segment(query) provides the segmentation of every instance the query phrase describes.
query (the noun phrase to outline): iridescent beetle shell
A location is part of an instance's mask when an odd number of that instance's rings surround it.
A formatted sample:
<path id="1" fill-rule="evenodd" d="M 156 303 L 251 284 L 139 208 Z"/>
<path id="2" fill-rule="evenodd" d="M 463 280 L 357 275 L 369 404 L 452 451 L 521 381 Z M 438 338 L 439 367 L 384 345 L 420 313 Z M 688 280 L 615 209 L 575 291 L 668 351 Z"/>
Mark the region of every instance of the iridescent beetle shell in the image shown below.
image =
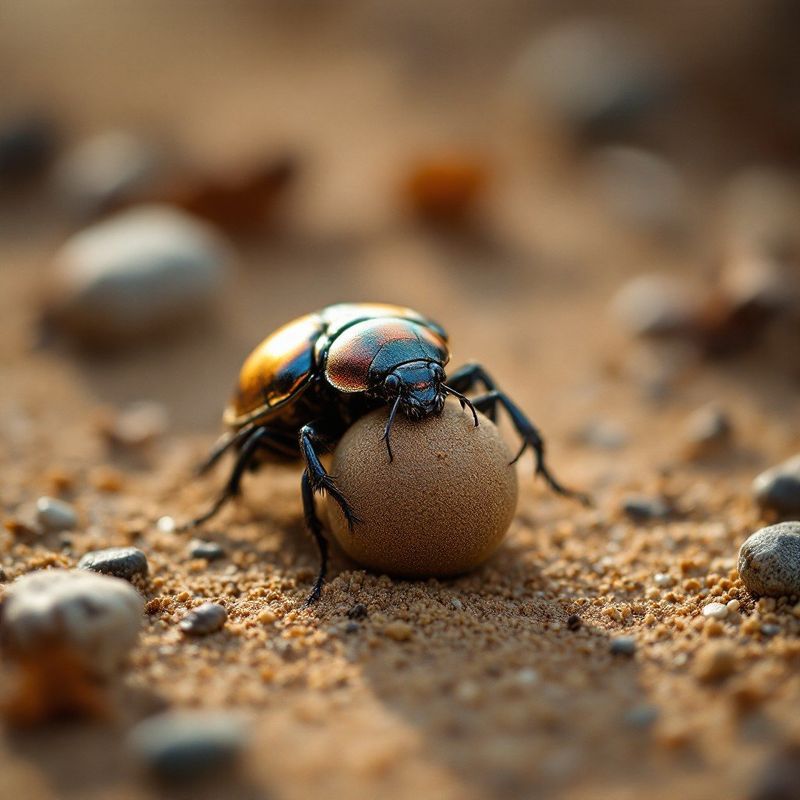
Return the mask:
<path id="1" fill-rule="evenodd" d="M 314 379 L 321 377 L 335 389 L 345 393 L 365 392 L 369 387 L 368 378 L 371 370 L 382 371 L 400 363 L 415 360 L 429 360 L 444 364 L 449 360 L 446 332 L 439 325 L 408 308 L 386 304 L 354 303 L 331 305 L 320 311 L 299 318 L 281 327 L 261 342 L 246 359 L 241 370 L 235 393 L 224 414 L 224 423 L 233 428 L 240 428 L 257 419 L 274 415 L 301 395 Z"/>

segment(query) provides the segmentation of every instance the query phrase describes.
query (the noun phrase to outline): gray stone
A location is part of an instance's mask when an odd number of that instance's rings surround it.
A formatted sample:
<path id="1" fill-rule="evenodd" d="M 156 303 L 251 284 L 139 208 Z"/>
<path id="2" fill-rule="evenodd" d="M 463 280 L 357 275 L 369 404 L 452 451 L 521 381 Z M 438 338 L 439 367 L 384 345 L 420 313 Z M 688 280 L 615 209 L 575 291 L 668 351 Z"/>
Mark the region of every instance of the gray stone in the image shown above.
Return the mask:
<path id="1" fill-rule="evenodd" d="M 611 655 L 633 656 L 635 654 L 637 647 L 634 637 L 622 636 L 611 639 L 610 648 Z"/>
<path id="2" fill-rule="evenodd" d="M 206 776 L 230 767 L 235 763 L 246 743 L 246 728 L 242 716 L 222 712 L 200 711 L 176 711 L 164 713 L 140 722 L 130 733 L 128 742 L 132 751 L 145 766 L 159 777 L 166 780 L 185 781 Z"/>
<path id="3" fill-rule="evenodd" d="M 663 498 L 657 497 L 649 497 L 638 495 L 632 495 L 627 497 L 623 500 L 622 509 L 627 516 L 636 521 L 644 521 L 667 518 L 671 512 L 671 508 Z"/>
<path id="4" fill-rule="evenodd" d="M 800 454 L 763 472 L 756 477 L 753 483 L 752 488 L 756 499 L 760 505 L 778 512 L 787 514 L 800 513 Z"/>
<path id="5" fill-rule="evenodd" d="M 800 596 L 800 522 L 784 522 L 763 528 L 753 534 L 742 544 L 739 554 L 738 567 L 741 578 L 752 594 L 776 597 L 787 596 Z"/>
<path id="6" fill-rule="evenodd" d="M 63 330 L 90 344 L 104 346 L 160 331 L 208 312 L 217 300 L 224 281 L 231 250 L 213 228 L 178 210 L 166 206 L 152 205 L 125 211 L 80 232 L 67 241 L 55 256 L 49 281 L 50 293 L 48 307 L 50 319 Z"/>
<path id="7" fill-rule="evenodd" d="M 638 337 L 659 337 L 683 334 L 690 330 L 698 317 L 700 306 L 697 298 L 689 286 L 673 276 L 655 273 L 641 275 L 632 279 L 623 285 L 612 300 L 612 313 L 626 330 L 631 334 Z"/>
<path id="8" fill-rule="evenodd" d="M 79 560 L 78 568 L 110 575 L 128 580 L 136 576 L 146 576 L 148 572 L 148 562 L 144 552 L 134 547 L 115 547 L 87 553 Z"/>
<path id="9" fill-rule="evenodd" d="M 15 658 L 45 657 L 54 649 L 65 649 L 97 676 L 109 676 L 117 669 L 136 641 L 141 624 L 144 602 L 136 590 L 123 580 L 82 571 L 54 569 L 30 573 L 16 580 L 9 588 L 4 608 L 1 632 L 4 649 Z"/>
<path id="10" fill-rule="evenodd" d="M 78 519 L 73 507 L 68 503 L 54 498 L 43 496 L 38 499 L 36 505 L 36 520 L 46 531 L 57 532 L 74 529 L 77 525 Z"/>
<path id="11" fill-rule="evenodd" d="M 517 71 L 517 83 L 546 113 L 559 119 L 579 135 L 604 135 L 621 131 L 662 101 L 666 94 L 667 79 L 664 68 L 642 39 L 633 31 L 609 19 L 587 17 L 563 22 L 538 35 L 524 54 Z"/>
<path id="12" fill-rule="evenodd" d="M 225 557 L 225 550 L 221 545 L 215 542 L 195 539 L 190 542 L 189 553 L 192 558 L 202 558 L 211 561 Z"/>
<path id="13" fill-rule="evenodd" d="M 228 617 L 225 607 L 217 603 L 207 602 L 191 610 L 179 624 L 181 630 L 184 634 L 201 636 L 213 633 L 222 629 Z"/>
<path id="14" fill-rule="evenodd" d="M 55 188 L 65 208 L 71 215 L 85 218 L 108 210 L 122 202 L 130 200 L 149 186 L 157 176 L 163 161 L 160 153 L 153 145 L 131 133 L 121 130 L 110 130 L 95 135 L 80 142 L 60 159 L 55 168 Z"/>

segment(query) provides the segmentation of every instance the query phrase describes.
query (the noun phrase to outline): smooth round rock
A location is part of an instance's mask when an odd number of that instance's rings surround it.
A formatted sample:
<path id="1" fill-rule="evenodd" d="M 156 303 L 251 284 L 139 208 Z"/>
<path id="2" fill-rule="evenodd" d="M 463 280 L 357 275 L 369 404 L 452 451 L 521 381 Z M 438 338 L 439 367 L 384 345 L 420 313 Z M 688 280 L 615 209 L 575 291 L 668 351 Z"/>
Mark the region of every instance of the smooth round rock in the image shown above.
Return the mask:
<path id="1" fill-rule="evenodd" d="M 778 512 L 791 514 L 800 513 L 800 454 L 763 472 L 756 477 L 753 483 L 752 488 L 754 495 L 760 505 Z"/>
<path id="2" fill-rule="evenodd" d="M 163 713 L 138 723 L 130 733 L 128 743 L 132 751 L 145 766 L 161 779 L 183 781 L 211 774 L 230 767 L 236 760 L 246 743 L 246 729 L 242 716 L 222 712 L 204 711 L 177 711 Z"/>
<path id="3" fill-rule="evenodd" d="M 134 547 L 115 547 L 87 553 L 79 560 L 78 568 L 105 574 L 128 580 L 136 576 L 146 576 L 148 572 L 148 562 L 144 552 Z"/>
<path id="4" fill-rule="evenodd" d="M 46 658 L 55 650 L 66 651 L 94 674 L 104 677 L 113 674 L 135 643 L 140 629 L 144 605 L 143 599 L 131 585 L 116 578 L 75 570 L 52 569 L 30 573 L 16 580 L 9 588 L 4 605 L 1 633 L 4 650 L 16 659 Z"/>
<path id="5" fill-rule="evenodd" d="M 79 232 L 66 242 L 55 256 L 48 282 L 48 315 L 54 324 L 85 343 L 100 347 L 157 332 L 208 312 L 218 297 L 230 258 L 229 247 L 214 229 L 186 214 L 166 206 L 152 205 L 129 210 Z"/>
<path id="6" fill-rule="evenodd" d="M 195 539 L 190 542 L 189 549 L 189 554 L 192 558 L 205 559 L 208 561 L 213 561 L 225 557 L 225 549 L 217 542 Z"/>
<path id="7" fill-rule="evenodd" d="M 669 336 L 684 333 L 695 323 L 700 307 L 697 297 L 693 294 L 690 287 L 675 277 L 667 274 L 654 273 L 641 275 L 625 283 L 618 291 L 612 301 L 611 309 L 613 314 L 627 332 L 638 337 L 654 337 Z"/>
<path id="8" fill-rule="evenodd" d="M 224 626 L 228 616 L 226 608 L 218 603 L 207 602 L 191 610 L 179 624 L 180 631 L 188 635 L 204 636 L 219 630 Z"/>
<path id="9" fill-rule="evenodd" d="M 334 453 L 331 474 L 360 519 L 351 533 L 339 507 L 328 497 L 327 506 L 330 527 L 340 546 L 353 560 L 374 571 L 413 578 L 456 575 L 468 571 L 486 560 L 498 548 L 515 514 L 518 489 L 516 471 L 510 463 L 513 456 L 493 422 L 479 414 L 480 425 L 475 428 L 471 414 L 463 411 L 456 403 L 448 402 L 440 416 L 413 422 L 398 414 L 390 437 L 395 459 L 390 462 L 382 437 L 389 409 L 380 409 L 358 420 L 345 434 Z"/>
<path id="10" fill-rule="evenodd" d="M 800 596 L 800 522 L 785 522 L 763 528 L 753 534 L 742 544 L 739 554 L 738 567 L 740 575 L 748 590 L 755 594 L 775 597 L 790 596 Z"/>
<path id="11" fill-rule="evenodd" d="M 78 520 L 75 511 L 71 505 L 63 501 L 53 498 L 44 496 L 39 498 L 36 503 L 36 520 L 46 531 L 57 532 L 71 530 L 77 526 Z"/>

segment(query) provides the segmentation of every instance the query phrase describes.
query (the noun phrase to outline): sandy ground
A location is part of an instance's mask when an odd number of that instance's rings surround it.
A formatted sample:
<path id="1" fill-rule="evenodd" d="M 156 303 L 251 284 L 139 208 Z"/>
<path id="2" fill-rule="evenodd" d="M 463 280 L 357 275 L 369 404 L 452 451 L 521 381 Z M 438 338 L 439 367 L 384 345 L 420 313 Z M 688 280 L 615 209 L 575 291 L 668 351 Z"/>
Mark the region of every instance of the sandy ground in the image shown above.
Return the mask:
<path id="1" fill-rule="evenodd" d="M 735 574 L 737 547 L 762 522 L 748 488 L 758 470 L 797 450 L 796 363 L 761 352 L 710 365 L 684 353 L 669 367 L 621 335 L 607 315 L 608 300 L 624 277 L 657 267 L 694 275 L 708 263 L 710 212 L 693 220 L 686 239 L 668 246 L 622 229 L 599 208 L 574 163 L 532 146 L 494 87 L 524 35 L 516 26 L 521 10 L 500 17 L 490 44 L 474 33 L 489 14 L 421 38 L 408 20 L 324 11 L 315 37 L 304 36 L 306 19 L 279 4 L 271 16 L 245 4 L 231 15 L 210 4 L 197 16 L 180 4 L 146 14 L 121 1 L 112 15 L 99 4 L 14 6 L 1 40 L 19 91 L 46 97 L 80 133 L 112 122 L 168 131 L 190 152 L 222 161 L 266 142 L 294 146 L 307 161 L 286 229 L 275 239 L 241 242 L 241 266 L 216 320 L 158 345 L 103 358 L 82 356 L 63 345 L 37 349 L 34 323 L 43 264 L 64 233 L 63 221 L 39 194 L 4 201 L 0 279 L 0 495 L 5 518 L 25 519 L 38 495 L 61 492 L 80 512 L 80 529 L 66 538 L 0 534 L 1 563 L 9 580 L 36 567 L 74 564 L 87 549 L 130 543 L 142 548 L 150 560 L 146 622 L 111 723 L 53 725 L 31 731 L 5 731 L 0 749 L 0 796 L 26 798 L 142 798 L 185 795 L 145 782 L 125 750 L 124 734 L 134 720 L 162 705 L 244 708 L 255 720 L 241 776 L 184 790 L 192 798 L 412 797 L 463 798 L 558 796 L 601 798 L 747 797 L 763 766 L 798 738 L 800 623 L 787 602 L 753 601 Z M 568 483 L 586 488 L 598 501 L 594 510 L 554 497 L 530 477 L 530 461 L 520 464 L 521 498 L 506 544 L 486 566 L 460 580 L 405 582 L 365 573 L 335 551 L 331 579 L 318 606 L 299 610 L 314 574 L 315 551 L 303 532 L 298 468 L 269 467 L 247 480 L 244 499 L 208 526 L 206 536 L 225 545 L 226 557 L 210 564 L 187 556 L 187 536 L 158 532 L 154 521 L 165 514 L 183 520 L 204 506 L 222 480 L 221 473 L 196 481 L 190 472 L 218 431 L 220 414 L 244 355 L 265 334 L 294 315 L 343 299 L 375 299 L 415 306 L 445 323 L 452 337 L 454 364 L 473 358 L 484 363 L 545 431 L 553 467 Z M 410 223 L 397 206 L 393 185 L 409 153 L 453 142 L 486 148 L 496 168 L 481 229 L 459 236 L 438 236 Z M 112 452 L 97 431 L 102 410 L 145 398 L 164 403 L 172 419 L 168 434 L 143 454 Z M 729 410 L 736 443 L 720 457 L 697 465 L 682 456 L 682 433 L 688 414 L 712 400 Z M 201 599 L 219 600 L 230 612 L 224 632 L 188 642 L 176 624 Z M 663 494 L 675 507 L 667 520 L 633 523 L 619 509 L 630 493 Z M 627 443 L 615 451 L 589 446 L 577 434 L 594 419 L 622 428 Z M 703 619 L 700 608 L 711 598 L 740 600 L 740 610 L 724 623 Z M 444 36 L 452 56 L 430 82 L 420 66 L 436 47 Z M 713 183 L 703 174 L 692 184 L 699 208 L 713 203 Z M 635 656 L 611 655 L 610 642 L 621 635 L 636 639 Z M 346 612 L 360 602 L 369 614 L 354 630 Z M 213 27 L 212 59 L 198 52 Z M 411 626 L 408 638 L 392 636 L 397 620 Z M 99 60 L 108 67 L 102 81 L 91 74 Z M 767 637 L 761 625 L 776 623 L 781 633 Z"/>

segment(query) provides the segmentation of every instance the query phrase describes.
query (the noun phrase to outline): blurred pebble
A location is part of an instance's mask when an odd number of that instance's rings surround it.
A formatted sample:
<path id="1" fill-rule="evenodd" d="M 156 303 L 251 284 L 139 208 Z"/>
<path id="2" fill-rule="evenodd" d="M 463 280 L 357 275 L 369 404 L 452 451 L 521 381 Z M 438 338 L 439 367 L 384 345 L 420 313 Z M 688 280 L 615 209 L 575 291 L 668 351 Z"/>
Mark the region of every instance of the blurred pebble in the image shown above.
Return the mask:
<path id="1" fill-rule="evenodd" d="M 627 432 L 621 424 L 609 419 L 596 419 L 588 422 L 574 434 L 575 440 L 590 447 L 606 450 L 617 450 L 627 446 L 629 438 Z"/>
<path id="2" fill-rule="evenodd" d="M 127 583 L 119 579 L 75 570 L 52 569 L 30 573 L 18 579 L 9 587 L 3 609 L 2 638 L 6 650 L 17 658 L 32 658 L 60 648 L 78 659 L 91 672 L 100 676 L 107 676 L 113 673 L 136 641 L 141 623 L 144 604 L 142 597 Z"/>
<path id="3" fill-rule="evenodd" d="M 23 114 L 0 121 L 0 181 L 7 183 L 17 182 L 34 177 L 39 174 L 48 163 L 53 155 L 57 144 L 57 136 L 54 124 L 41 116 L 30 114 Z"/>
<path id="4" fill-rule="evenodd" d="M 170 533 L 175 532 L 177 525 L 173 517 L 166 515 L 159 518 L 156 523 L 157 530 L 162 533 Z"/>
<path id="5" fill-rule="evenodd" d="M 613 314 L 629 334 L 640 337 L 656 337 L 687 333 L 694 324 L 700 309 L 700 304 L 687 285 L 678 279 L 667 274 L 644 274 L 630 280 L 621 287 L 612 300 L 611 309 Z"/>
<path id="6" fill-rule="evenodd" d="M 225 607 L 217 603 L 207 602 L 191 610 L 179 624 L 180 630 L 185 634 L 202 636 L 216 632 L 224 626 L 228 616 Z"/>
<path id="7" fill-rule="evenodd" d="M 39 498 L 36 503 L 36 520 L 46 531 L 56 532 L 75 529 L 78 522 L 76 513 L 71 505 L 63 501 L 53 498 L 44 496 Z"/>
<path id="8" fill-rule="evenodd" d="M 522 56 L 517 72 L 517 79 L 521 89 L 538 107 L 538 113 L 545 110 L 580 136 L 604 136 L 625 130 L 657 106 L 666 96 L 667 78 L 664 68 L 639 35 L 611 19 L 583 18 L 561 23 L 538 35 Z"/>
<path id="9" fill-rule="evenodd" d="M 190 542 L 189 549 L 189 553 L 192 558 L 202 558 L 211 561 L 225 557 L 225 549 L 217 542 L 195 539 Z"/>
<path id="10" fill-rule="evenodd" d="M 567 618 L 566 625 L 568 629 L 573 632 L 579 630 L 582 625 L 582 620 L 580 616 L 576 614 L 572 614 Z"/>
<path id="11" fill-rule="evenodd" d="M 748 590 L 754 594 L 775 597 L 800 595 L 800 522 L 785 522 L 763 528 L 751 535 L 742 545 L 739 552 L 738 567 L 740 575 Z"/>
<path id="12" fill-rule="evenodd" d="M 761 633 L 766 636 L 773 636 L 777 635 L 782 631 L 779 625 L 772 623 L 766 623 L 761 626 Z"/>
<path id="13" fill-rule="evenodd" d="M 663 498 L 657 497 L 649 497 L 638 495 L 633 495 L 625 498 L 622 504 L 622 509 L 626 515 L 635 521 L 643 521 L 667 518 L 671 512 L 671 508 Z"/>
<path id="14" fill-rule="evenodd" d="M 616 219 L 634 230 L 660 236 L 669 236 L 679 233 L 685 227 L 687 203 L 686 193 L 680 177 L 672 164 L 655 154 L 638 148 L 621 146 L 609 146 L 598 149 L 592 156 L 588 167 L 590 179 L 602 202 Z"/>
<path id="15" fill-rule="evenodd" d="M 800 744 L 788 745 L 785 750 L 771 757 L 763 766 L 749 792 L 746 796 L 747 800 L 798 800 L 800 796 Z"/>
<path id="16" fill-rule="evenodd" d="M 81 558 L 78 565 L 79 569 L 89 570 L 95 572 L 111 575 L 128 580 L 136 576 L 146 576 L 148 572 L 148 562 L 144 552 L 134 547 L 115 547 L 87 553 Z"/>
<path id="17" fill-rule="evenodd" d="M 728 609 L 725 604 L 717 602 L 711 602 L 704 607 L 702 613 L 704 617 L 720 620 L 726 619 L 728 615 Z"/>
<path id="18" fill-rule="evenodd" d="M 169 328 L 209 311 L 218 299 L 231 254 L 227 245 L 214 230 L 180 211 L 161 206 L 146 206 L 124 212 L 88 228 L 69 239 L 55 256 L 49 282 L 48 319 L 86 344 L 103 347 Z"/>
<path id="19" fill-rule="evenodd" d="M 615 655 L 632 656 L 635 654 L 637 647 L 635 639 L 633 637 L 621 636 L 612 639 L 610 643 L 610 654 Z"/>
<path id="20" fill-rule="evenodd" d="M 753 483 L 752 488 L 755 498 L 761 506 L 781 513 L 790 514 L 800 512 L 800 455 L 797 455 L 763 472 L 756 477 Z"/>
<path id="21" fill-rule="evenodd" d="M 206 776 L 230 768 L 238 758 L 246 743 L 246 731 L 242 717 L 235 714 L 207 711 L 173 711 L 151 717 L 137 724 L 130 733 L 128 741 L 131 750 L 155 776 L 165 780 L 185 781 Z"/>
<path id="22" fill-rule="evenodd" d="M 737 248 L 725 259 L 720 276 L 720 290 L 742 322 L 752 324 L 765 322 L 798 303 L 798 286 L 793 277 L 796 270 L 796 262 L 783 260 L 765 251 L 752 248 Z"/>
<path id="23" fill-rule="evenodd" d="M 55 167 L 55 190 L 60 197 L 64 208 L 74 217 L 86 219 L 116 208 L 139 195 L 156 179 L 162 166 L 162 154 L 150 143 L 129 132 L 121 130 L 110 130 L 95 135 L 80 142 L 71 150 L 63 155 Z"/>
<path id="24" fill-rule="evenodd" d="M 347 618 L 354 620 L 361 620 L 368 617 L 368 610 L 365 604 L 357 603 L 347 611 Z"/>
<path id="25" fill-rule="evenodd" d="M 452 224 L 465 222 L 475 212 L 481 197 L 485 194 L 489 181 L 489 169 L 482 159 L 473 155 L 454 153 L 443 153 L 437 156 L 421 159 L 410 167 L 403 183 L 403 193 L 407 204 L 418 217 L 429 222 L 440 224 Z"/>
<path id="26" fill-rule="evenodd" d="M 635 707 L 626 712 L 624 719 L 626 724 L 634 728 L 640 729 L 650 727 L 658 719 L 659 711 L 657 707 L 643 704 Z"/>
<path id="27" fill-rule="evenodd" d="M 692 413 L 686 421 L 684 438 L 687 456 L 691 458 L 700 458 L 719 452 L 729 446 L 732 440 L 733 428 L 731 421 L 726 412 L 717 406 L 713 404 L 699 409 Z"/>
<path id="28" fill-rule="evenodd" d="M 101 422 L 100 430 L 109 442 L 119 446 L 132 448 L 143 447 L 153 442 L 164 434 L 168 427 L 168 417 L 166 409 L 161 403 L 146 400 L 130 404 L 112 417 Z"/>
<path id="29" fill-rule="evenodd" d="M 703 646 L 696 654 L 694 666 L 694 674 L 702 682 L 711 683 L 721 681 L 728 677 L 734 672 L 736 665 L 735 651 L 728 643 L 711 643 Z"/>

